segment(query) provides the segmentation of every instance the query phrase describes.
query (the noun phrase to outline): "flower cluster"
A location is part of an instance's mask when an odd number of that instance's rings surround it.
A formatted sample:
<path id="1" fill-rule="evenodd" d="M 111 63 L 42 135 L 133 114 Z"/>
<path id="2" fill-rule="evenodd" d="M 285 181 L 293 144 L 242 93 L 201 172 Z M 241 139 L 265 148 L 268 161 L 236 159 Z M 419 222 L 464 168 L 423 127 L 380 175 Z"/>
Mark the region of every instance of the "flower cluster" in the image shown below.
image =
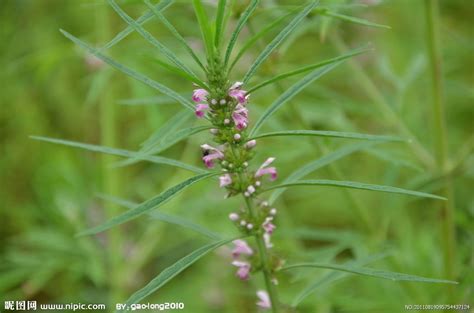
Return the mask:
<path id="1" fill-rule="evenodd" d="M 255 208 L 243 208 L 238 211 L 230 213 L 229 218 L 243 235 L 252 235 L 262 239 L 268 254 L 271 255 L 271 237 L 276 227 L 274 221 L 277 213 L 276 209 L 269 206 L 268 202 L 260 199 L 259 194 L 262 187 L 262 179 L 267 175 L 270 181 L 277 179 L 277 169 L 271 165 L 275 160 L 274 156 L 267 158 L 260 167 L 254 170 L 249 169 L 249 163 L 254 155 L 254 149 L 257 143 L 255 139 L 248 138 L 246 131 L 249 124 L 249 113 L 247 107 L 250 95 L 244 90 L 242 82 L 237 82 L 226 88 L 213 88 L 209 90 L 198 88 L 194 90 L 192 98 L 195 103 L 195 113 L 198 118 L 206 118 L 212 123 L 213 127 L 210 131 L 216 144 L 212 145 L 206 144 L 201 145 L 203 152 L 202 160 L 207 168 L 213 168 L 217 165 L 221 166 L 222 174 L 219 178 L 219 186 L 227 191 L 227 197 L 242 194 L 249 203 L 256 204 Z M 233 260 L 231 264 L 237 268 L 236 276 L 243 281 L 249 280 L 252 273 L 262 270 L 262 266 L 268 267 L 273 277 L 273 272 L 281 264 L 277 257 L 270 257 L 268 263 L 264 265 L 261 257 L 251 245 L 245 240 L 235 240 L 232 254 Z M 268 294 L 264 291 L 258 291 L 257 295 L 260 301 L 256 304 L 262 308 L 267 309 L 271 307 L 271 301 Z M 272 277 L 273 284 L 277 284 L 276 278 Z"/>

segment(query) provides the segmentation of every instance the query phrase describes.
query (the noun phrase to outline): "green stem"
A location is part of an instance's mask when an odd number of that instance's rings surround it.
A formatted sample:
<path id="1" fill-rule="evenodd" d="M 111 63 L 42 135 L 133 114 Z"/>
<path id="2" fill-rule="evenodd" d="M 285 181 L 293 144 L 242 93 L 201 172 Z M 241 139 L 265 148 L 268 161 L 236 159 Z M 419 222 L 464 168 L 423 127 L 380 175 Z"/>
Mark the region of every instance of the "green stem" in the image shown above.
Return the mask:
<path id="1" fill-rule="evenodd" d="M 437 0 L 425 0 L 425 4 L 427 27 L 427 34 L 428 52 L 430 60 L 430 65 L 432 73 L 432 104 L 435 139 L 435 148 L 437 167 L 441 173 L 446 173 L 449 166 L 447 148 L 447 129 L 445 119 L 445 109 L 443 91 L 442 62 L 441 49 L 439 35 L 439 9 Z M 455 239 L 454 218 L 454 198 L 451 175 L 446 175 L 445 182 L 441 194 L 449 199 L 442 204 L 444 252 L 444 260 L 445 274 L 447 279 L 454 279 L 455 274 L 454 271 L 455 249 L 456 244 Z"/>
<path id="2" fill-rule="evenodd" d="M 277 292 L 275 286 L 271 281 L 271 272 L 269 266 L 269 261 L 267 252 L 264 240 L 262 235 L 258 233 L 254 235 L 257 245 L 258 252 L 261 259 L 262 265 L 262 269 L 265 283 L 268 294 L 270 299 L 272 311 L 274 313 L 278 313 L 278 301 Z M 255 220 L 255 214 L 250 198 L 244 197 L 245 201 L 251 217 Z"/>

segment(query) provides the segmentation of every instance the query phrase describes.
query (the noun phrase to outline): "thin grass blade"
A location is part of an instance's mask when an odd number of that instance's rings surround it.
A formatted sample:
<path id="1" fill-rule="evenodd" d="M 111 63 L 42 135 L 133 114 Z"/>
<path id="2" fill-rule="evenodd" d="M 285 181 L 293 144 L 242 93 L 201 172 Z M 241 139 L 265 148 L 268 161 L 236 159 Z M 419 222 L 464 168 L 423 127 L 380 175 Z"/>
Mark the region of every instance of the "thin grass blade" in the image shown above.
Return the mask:
<path id="1" fill-rule="evenodd" d="M 373 191 L 398 194 L 415 196 L 419 197 L 436 199 L 441 200 L 446 200 L 446 198 L 431 194 L 416 191 L 408 190 L 396 187 L 380 185 L 368 184 L 359 182 L 347 181 L 328 180 L 324 179 L 319 179 L 317 180 L 305 180 L 288 183 L 283 184 L 270 187 L 264 190 L 265 191 L 281 188 L 296 186 L 327 186 L 357 189 Z"/>
<path id="2" fill-rule="evenodd" d="M 142 160 L 147 161 L 158 164 L 164 164 L 184 169 L 196 173 L 208 173 L 208 172 L 198 167 L 191 165 L 175 160 L 163 157 L 153 156 L 143 156 L 139 153 L 127 150 L 113 148 L 104 146 L 96 145 L 89 144 L 66 140 L 45 137 L 37 136 L 30 136 L 30 138 L 37 140 L 79 148 L 91 151 L 114 155 L 125 157 L 129 158 L 138 157 Z"/>
<path id="3" fill-rule="evenodd" d="M 185 98 L 175 91 L 155 81 L 150 78 L 131 69 L 121 64 L 107 56 L 103 55 L 99 50 L 94 48 L 70 34 L 64 30 L 60 30 L 66 37 L 75 43 L 100 59 L 106 63 L 127 75 L 169 96 L 177 101 L 190 110 L 194 111 L 194 107 L 193 103 L 189 100 Z"/>
<path id="4" fill-rule="evenodd" d="M 364 19 L 354 17 L 341 14 L 327 10 L 320 12 L 322 15 L 330 17 L 335 18 L 348 22 L 360 25 L 371 27 L 380 28 L 391 29 L 391 27 L 386 25 L 379 24 L 368 21 Z"/>
<path id="5" fill-rule="evenodd" d="M 254 74 L 259 67 L 277 47 L 302 21 L 314 8 L 317 4 L 317 1 L 311 1 L 277 36 L 273 39 L 269 45 L 267 45 L 252 65 L 244 77 L 242 82 L 247 83 Z"/>

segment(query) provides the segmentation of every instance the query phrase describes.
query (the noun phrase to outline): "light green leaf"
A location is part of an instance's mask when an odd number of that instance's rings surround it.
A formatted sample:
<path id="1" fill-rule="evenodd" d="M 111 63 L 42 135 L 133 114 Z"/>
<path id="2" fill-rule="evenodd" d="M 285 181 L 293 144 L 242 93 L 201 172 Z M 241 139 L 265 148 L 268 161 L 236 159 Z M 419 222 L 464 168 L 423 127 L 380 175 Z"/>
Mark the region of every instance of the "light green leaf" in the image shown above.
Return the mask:
<path id="1" fill-rule="evenodd" d="M 172 104 L 176 101 L 175 100 L 166 95 L 161 95 L 157 96 L 140 98 L 122 99 L 117 101 L 118 104 L 123 105 L 131 106 L 148 105 L 159 105 Z M 182 94 L 183 98 L 189 94 Z M 185 111 L 189 113 L 188 109 Z"/>
<path id="2" fill-rule="evenodd" d="M 286 18 L 293 14 L 293 11 L 292 11 L 276 19 L 263 28 L 245 42 L 242 47 L 239 51 L 229 67 L 229 72 L 231 71 L 236 64 L 248 49 L 254 45 L 257 41 L 259 39 L 268 33 L 274 28 L 279 25 L 284 21 L 286 20 Z"/>
<path id="3" fill-rule="evenodd" d="M 64 30 L 60 30 L 66 37 L 89 52 L 97 57 L 106 63 L 127 75 L 165 94 L 174 99 L 183 105 L 190 110 L 194 111 L 194 107 L 193 103 L 189 100 L 183 97 L 178 93 L 171 89 L 155 81 L 150 78 L 131 69 L 121 64 L 107 56 L 103 55 L 99 50 L 94 48 L 75 37 Z"/>
<path id="4" fill-rule="evenodd" d="M 227 66 L 233 49 L 240 33 L 247 21 L 250 16 L 254 11 L 258 5 L 260 1 L 261 0 L 252 0 L 240 17 L 236 27 L 234 31 L 232 32 L 231 37 L 226 50 L 224 62 L 224 66 Z"/>
<path id="5" fill-rule="evenodd" d="M 170 188 L 156 196 L 140 204 L 134 208 L 110 219 L 103 224 L 81 232 L 77 235 L 80 236 L 96 234 L 134 219 L 141 215 L 159 207 L 176 196 L 182 191 L 197 182 L 219 174 L 217 173 L 204 173 L 190 178 Z"/>
<path id="6" fill-rule="evenodd" d="M 127 305 L 138 303 L 145 298 L 162 287 L 171 280 L 187 268 L 193 264 L 204 256 L 208 253 L 216 249 L 221 246 L 239 238 L 234 238 L 232 239 L 226 239 L 209 244 L 198 249 L 184 257 L 169 267 L 164 270 L 144 287 L 138 291 L 133 294 L 126 302 Z"/>
<path id="7" fill-rule="evenodd" d="M 391 27 L 386 25 L 379 24 L 368 21 L 364 19 L 354 17 L 341 14 L 327 10 L 324 10 L 319 13 L 321 14 L 330 17 L 336 18 L 344 21 L 361 25 L 371 27 L 380 28 L 391 29 Z"/>
<path id="8" fill-rule="evenodd" d="M 226 0 L 219 0 L 217 10 L 217 14 L 215 24 L 215 32 L 214 43 L 216 48 L 220 47 L 219 46 L 221 37 L 224 30 L 224 21 L 226 5 Z"/>
<path id="9" fill-rule="evenodd" d="M 214 49 L 212 33 L 210 26 L 208 17 L 200 0 L 193 0 L 194 9 L 200 28 L 203 39 L 206 47 L 207 53 L 209 57 L 214 55 Z"/>
<path id="10" fill-rule="evenodd" d="M 362 183 L 358 182 L 348 181 L 339 181 L 333 180 L 320 179 L 316 180 L 305 180 L 288 183 L 270 187 L 264 190 L 265 191 L 281 188 L 296 186 L 312 186 L 316 185 L 323 186 L 329 186 L 346 188 L 367 190 L 374 191 L 390 193 L 409 195 L 420 197 L 437 199 L 442 200 L 446 200 L 446 198 L 431 194 L 409 190 L 404 189 L 396 187 L 387 186 Z"/>
<path id="11" fill-rule="evenodd" d="M 327 65 L 340 61 L 353 57 L 371 50 L 367 49 L 357 49 L 347 54 L 330 59 L 311 65 L 302 67 L 302 68 L 285 73 L 278 75 L 259 84 L 251 88 L 246 92 L 252 93 L 261 88 L 268 85 L 289 77 L 301 74 L 321 67 Z"/>
<path id="12" fill-rule="evenodd" d="M 191 81 L 197 81 L 200 85 L 205 85 L 186 65 L 182 63 L 174 53 L 160 42 L 157 39 L 141 26 L 137 23 L 120 8 L 114 0 L 108 0 L 109 5 L 114 9 L 121 18 L 133 28 L 148 42 L 155 47 L 180 69 L 186 73 L 194 79 Z"/>
<path id="13" fill-rule="evenodd" d="M 458 284 L 457 282 L 448 280 L 428 278 L 412 275 L 394 272 L 392 272 L 368 268 L 352 266 L 348 265 L 328 264 L 322 263 L 302 263 L 286 266 L 279 271 L 282 271 L 295 268 L 308 267 L 327 269 L 330 269 L 340 271 L 367 276 L 391 280 L 394 281 L 409 281 L 418 282 L 435 283 L 439 283 Z"/>
<path id="14" fill-rule="evenodd" d="M 259 67 L 268 57 L 273 51 L 300 23 L 304 19 L 306 15 L 310 13 L 317 4 L 317 1 L 311 1 L 277 36 L 273 39 L 269 45 L 267 45 L 252 65 L 244 77 L 242 82 L 247 83 L 254 74 Z"/>
<path id="15" fill-rule="evenodd" d="M 209 172 L 200 168 L 175 160 L 163 157 L 153 156 L 143 156 L 136 152 L 121 149 L 117 149 L 109 147 L 89 144 L 66 140 L 45 137 L 37 136 L 30 136 L 30 138 L 47 142 L 69 146 L 83 149 L 91 151 L 114 155 L 121 156 L 129 158 L 137 157 L 142 160 L 152 162 L 158 164 L 164 164 L 173 166 L 191 171 L 197 173 L 207 173 Z"/>
<path id="16" fill-rule="evenodd" d="M 365 150 L 381 142 L 373 142 L 363 142 L 351 145 L 347 145 L 322 157 L 303 166 L 298 169 L 288 176 L 282 183 L 287 183 L 294 182 L 303 177 L 325 166 L 342 158 L 358 151 Z M 287 188 L 279 188 L 272 193 L 268 201 L 272 204 Z"/>
<path id="17" fill-rule="evenodd" d="M 130 26 L 127 26 L 124 30 L 119 33 L 109 42 L 102 48 L 98 50 L 100 51 L 104 51 L 111 48 L 113 46 L 122 40 L 126 37 L 131 33 L 132 33 L 134 29 Z M 151 11 L 147 11 L 146 13 L 141 16 L 137 19 L 136 23 L 140 25 L 144 25 L 147 22 L 153 17 L 153 13 Z M 174 0 L 163 0 L 154 6 L 157 11 L 163 11 L 167 8 L 172 4 Z"/>
<path id="18" fill-rule="evenodd" d="M 249 136 L 253 136 L 260 128 L 267 119 L 274 113 L 284 104 L 290 100 L 307 86 L 314 81 L 321 77 L 328 72 L 344 61 L 340 61 L 335 63 L 330 64 L 323 67 L 315 70 L 306 76 L 289 88 L 273 102 L 270 106 L 262 115 L 257 121 L 250 133 Z"/>
<path id="19" fill-rule="evenodd" d="M 165 222 L 171 224 L 177 225 L 194 231 L 212 239 L 217 240 L 221 239 L 220 235 L 202 226 L 182 218 L 178 216 L 171 215 L 160 212 L 152 212 L 148 214 L 151 218 Z M 113 196 L 100 194 L 99 196 L 100 198 L 125 207 L 129 209 L 133 209 L 140 204 L 129 201 Z"/>
<path id="20" fill-rule="evenodd" d="M 189 45 L 186 41 L 176 29 L 164 16 L 160 11 L 153 6 L 149 0 L 144 0 L 145 3 L 153 13 L 161 22 L 172 34 L 183 46 L 188 52 L 199 66 L 205 71 L 205 68 L 198 56 L 196 55 L 194 51 Z"/>
<path id="21" fill-rule="evenodd" d="M 396 136 L 376 135 L 365 134 L 348 132 L 328 131 L 302 130 L 290 130 L 286 131 L 280 131 L 265 133 L 258 135 L 252 137 L 251 139 L 255 139 L 267 137 L 290 136 L 307 136 L 330 137 L 336 138 L 355 139 L 374 141 L 409 141 Z"/>
<path id="22" fill-rule="evenodd" d="M 183 70 L 182 69 L 172 65 L 154 56 L 150 59 L 156 63 L 167 70 L 184 78 L 193 83 L 194 83 L 202 88 L 207 89 L 209 89 L 208 88 L 205 82 Z"/>

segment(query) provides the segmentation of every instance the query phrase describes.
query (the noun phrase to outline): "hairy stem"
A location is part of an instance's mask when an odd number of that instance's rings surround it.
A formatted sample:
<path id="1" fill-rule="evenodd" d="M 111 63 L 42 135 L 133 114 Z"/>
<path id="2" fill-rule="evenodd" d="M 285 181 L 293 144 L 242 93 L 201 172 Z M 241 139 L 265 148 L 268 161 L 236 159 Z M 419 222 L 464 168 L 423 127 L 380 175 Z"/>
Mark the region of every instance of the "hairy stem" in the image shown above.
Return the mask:
<path id="1" fill-rule="evenodd" d="M 445 107 L 443 97 L 443 85 L 441 48 L 439 38 L 439 12 L 437 0 L 425 0 L 425 4 L 427 27 L 427 35 L 428 52 L 430 60 L 432 87 L 432 104 L 435 139 L 435 148 L 437 167 L 441 173 L 447 173 L 449 165 L 447 149 L 447 129 L 445 119 Z M 454 279 L 455 242 L 454 215 L 454 198 L 451 175 L 446 175 L 443 187 L 441 191 L 442 196 L 449 198 L 442 205 L 443 232 L 444 248 L 444 262 L 445 274 L 447 279 Z"/>

